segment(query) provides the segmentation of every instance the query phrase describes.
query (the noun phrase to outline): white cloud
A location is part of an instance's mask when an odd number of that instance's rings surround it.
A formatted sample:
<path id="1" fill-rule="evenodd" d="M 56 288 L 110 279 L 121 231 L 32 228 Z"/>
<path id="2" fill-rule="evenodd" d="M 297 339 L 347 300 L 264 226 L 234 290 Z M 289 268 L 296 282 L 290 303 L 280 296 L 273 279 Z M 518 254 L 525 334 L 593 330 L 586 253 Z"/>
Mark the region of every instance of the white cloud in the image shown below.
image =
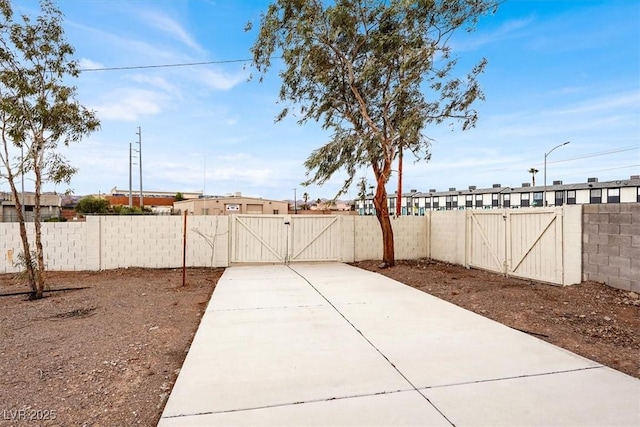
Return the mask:
<path id="1" fill-rule="evenodd" d="M 243 71 L 237 74 L 233 74 L 210 68 L 205 69 L 198 69 L 195 74 L 198 80 L 202 82 L 211 88 L 217 90 L 228 90 L 247 79 L 248 73 Z"/>
<path id="2" fill-rule="evenodd" d="M 168 93 L 177 97 L 181 97 L 181 91 L 177 86 L 172 84 L 163 77 L 156 76 L 152 76 L 141 74 L 136 74 L 130 77 L 131 80 L 137 83 L 144 84 L 157 88 L 161 89 Z"/>
<path id="3" fill-rule="evenodd" d="M 159 114 L 165 101 L 165 97 L 161 94 L 147 90 L 123 88 L 109 96 L 109 99 L 91 107 L 97 111 L 99 119 L 106 120 L 137 121 L 141 116 L 146 116 Z"/>
<path id="4" fill-rule="evenodd" d="M 143 18 L 147 23 L 160 30 L 172 36 L 186 45 L 195 50 L 202 51 L 201 47 L 181 25 L 166 15 L 155 11 L 149 11 L 147 10 L 143 12 Z"/>
<path id="5" fill-rule="evenodd" d="M 86 58 L 81 58 L 78 62 L 79 68 L 82 69 L 95 69 L 104 68 L 104 66 L 102 63 L 96 62 Z"/>

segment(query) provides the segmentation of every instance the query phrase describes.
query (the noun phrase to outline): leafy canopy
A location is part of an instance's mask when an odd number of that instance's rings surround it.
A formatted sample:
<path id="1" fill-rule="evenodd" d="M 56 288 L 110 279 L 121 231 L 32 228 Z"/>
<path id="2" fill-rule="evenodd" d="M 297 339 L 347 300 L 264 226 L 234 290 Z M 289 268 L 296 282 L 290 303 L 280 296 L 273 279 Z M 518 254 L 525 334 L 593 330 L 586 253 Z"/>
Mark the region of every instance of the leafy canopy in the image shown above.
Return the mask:
<path id="1" fill-rule="evenodd" d="M 313 119 L 332 132 L 330 141 L 312 153 L 306 161 L 308 183 L 323 184 L 342 168 L 348 175 L 341 192 L 348 190 L 358 168 L 371 166 L 379 187 L 388 181 L 392 162 L 400 149 L 408 149 L 419 158 L 429 158 L 429 138 L 422 133 L 426 126 L 450 120 L 460 122 L 463 130 L 474 126 L 477 120 L 476 111 L 470 107 L 476 99 L 484 99 L 476 78 L 485 68 L 486 60 L 482 60 L 462 78 L 453 74 L 457 61 L 447 43 L 453 32 L 460 27 L 473 28 L 478 18 L 497 5 L 491 0 L 337 0 L 329 5 L 319 0 L 276 0 L 262 17 L 258 38 L 252 48 L 254 63 L 260 73 L 265 73 L 270 68 L 274 54 L 280 54 L 285 67 L 281 72 L 282 84 L 279 96 L 287 104 L 275 120 L 280 121 L 294 110 L 300 124 Z"/>

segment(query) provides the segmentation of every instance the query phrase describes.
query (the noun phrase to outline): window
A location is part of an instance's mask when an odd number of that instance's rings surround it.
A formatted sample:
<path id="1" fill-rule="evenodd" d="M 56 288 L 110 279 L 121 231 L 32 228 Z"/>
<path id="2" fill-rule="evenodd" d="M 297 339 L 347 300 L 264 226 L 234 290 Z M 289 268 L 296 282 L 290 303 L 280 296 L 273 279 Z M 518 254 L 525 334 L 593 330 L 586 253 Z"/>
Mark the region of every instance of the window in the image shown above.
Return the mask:
<path id="1" fill-rule="evenodd" d="M 564 202 L 564 192 L 562 191 L 556 191 L 555 194 L 555 206 L 562 206 Z"/>
<path id="2" fill-rule="evenodd" d="M 521 207 L 529 207 L 530 205 L 530 193 L 522 193 L 520 194 L 521 202 Z"/>
<path id="3" fill-rule="evenodd" d="M 433 208 L 435 209 L 439 209 L 439 197 L 433 197 Z"/>
<path id="4" fill-rule="evenodd" d="M 475 199 L 475 204 L 476 208 L 482 208 L 483 206 L 483 195 L 481 194 L 476 194 Z"/>
<path id="5" fill-rule="evenodd" d="M 273 213 L 274 215 L 278 215 L 279 214 L 279 210 L 275 209 L 274 208 Z"/>
<path id="6" fill-rule="evenodd" d="M 620 203 L 620 189 L 618 188 L 609 188 L 607 191 L 607 203 Z"/>
<path id="7" fill-rule="evenodd" d="M 533 206 L 543 206 L 543 192 L 534 192 L 533 195 Z"/>
<path id="8" fill-rule="evenodd" d="M 209 209 L 207 208 L 202 208 L 201 211 L 202 211 L 201 214 L 204 215 L 208 215 L 209 213 Z"/>
<path id="9" fill-rule="evenodd" d="M 427 209 L 431 209 L 431 197 L 427 197 L 426 199 L 425 197 L 425 208 Z"/>
<path id="10" fill-rule="evenodd" d="M 452 208 L 452 196 L 445 196 L 445 199 L 446 209 L 449 210 Z"/>
<path id="11" fill-rule="evenodd" d="M 455 209 L 458 207 L 458 196 L 452 196 L 452 208 Z"/>
<path id="12" fill-rule="evenodd" d="M 473 207 L 473 195 L 466 195 L 465 198 L 465 207 L 469 208 Z"/>
<path id="13" fill-rule="evenodd" d="M 503 207 L 505 208 L 509 208 L 510 206 L 510 194 L 504 194 L 503 197 Z"/>
<path id="14" fill-rule="evenodd" d="M 640 187 L 638 187 L 637 190 L 637 202 L 640 202 Z"/>
<path id="15" fill-rule="evenodd" d="M 602 203 L 602 190 L 600 189 L 591 189 L 590 192 L 590 203 L 593 204 L 597 204 Z"/>
<path id="16" fill-rule="evenodd" d="M 567 204 L 576 204 L 576 191 L 574 190 L 568 190 L 567 193 Z"/>
<path id="17" fill-rule="evenodd" d="M 495 207 L 499 207 L 499 194 L 497 193 L 493 193 L 492 196 L 492 206 Z"/>

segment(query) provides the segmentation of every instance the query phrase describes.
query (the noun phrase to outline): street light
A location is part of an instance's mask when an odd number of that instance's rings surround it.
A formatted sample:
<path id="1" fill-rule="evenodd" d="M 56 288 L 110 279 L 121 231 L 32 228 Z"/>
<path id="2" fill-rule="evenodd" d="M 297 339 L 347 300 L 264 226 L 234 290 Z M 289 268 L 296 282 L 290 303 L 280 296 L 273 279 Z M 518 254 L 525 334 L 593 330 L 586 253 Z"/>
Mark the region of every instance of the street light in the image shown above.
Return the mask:
<path id="1" fill-rule="evenodd" d="M 297 188 L 293 188 L 294 194 L 294 214 L 297 214 Z"/>
<path id="2" fill-rule="evenodd" d="M 547 159 L 548 155 L 556 149 L 562 146 L 566 145 L 570 143 L 570 141 L 568 141 L 554 147 L 544 155 L 544 183 L 543 202 L 543 206 L 547 207 L 547 199 L 546 195 L 547 191 Z"/>

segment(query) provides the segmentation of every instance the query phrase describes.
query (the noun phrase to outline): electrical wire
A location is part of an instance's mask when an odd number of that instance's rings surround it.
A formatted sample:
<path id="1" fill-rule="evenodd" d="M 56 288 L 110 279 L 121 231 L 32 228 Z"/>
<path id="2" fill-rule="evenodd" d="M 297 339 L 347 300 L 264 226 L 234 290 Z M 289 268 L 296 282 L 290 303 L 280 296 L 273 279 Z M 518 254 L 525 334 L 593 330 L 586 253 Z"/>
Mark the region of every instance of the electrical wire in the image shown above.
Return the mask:
<path id="1" fill-rule="evenodd" d="M 79 72 L 113 71 L 126 70 L 146 69 L 169 68 L 209 65 L 218 64 L 235 63 L 252 61 L 252 59 L 235 59 L 233 60 L 210 61 L 202 62 L 179 63 L 171 64 L 147 65 L 131 66 L 109 67 L 80 69 Z"/>

